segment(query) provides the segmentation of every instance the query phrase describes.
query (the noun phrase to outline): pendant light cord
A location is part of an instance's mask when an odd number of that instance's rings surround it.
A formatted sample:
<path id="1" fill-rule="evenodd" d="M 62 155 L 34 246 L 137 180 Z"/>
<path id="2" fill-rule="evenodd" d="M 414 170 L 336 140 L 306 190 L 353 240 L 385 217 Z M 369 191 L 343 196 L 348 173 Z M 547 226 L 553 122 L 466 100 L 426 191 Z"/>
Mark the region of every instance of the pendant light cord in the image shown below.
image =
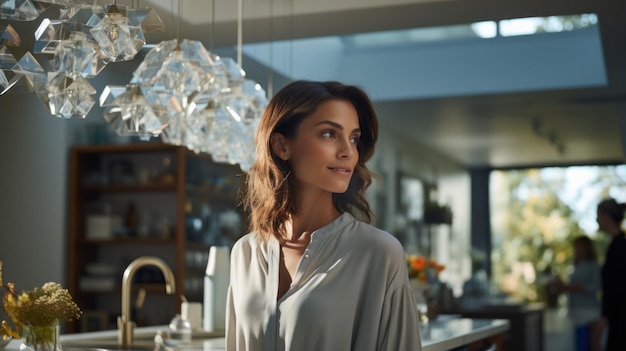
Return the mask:
<path id="1" fill-rule="evenodd" d="M 211 24 L 210 28 L 209 45 L 209 52 L 213 53 L 213 45 L 215 29 L 215 0 L 211 0 Z"/>
<path id="2" fill-rule="evenodd" d="M 176 31 L 177 43 L 180 44 L 181 40 L 181 28 L 180 24 L 183 12 L 183 0 L 178 0 L 178 8 L 177 12 L 178 12 L 177 20 Z"/>
<path id="3" fill-rule="evenodd" d="M 242 46 L 243 38 L 242 34 L 243 28 L 243 0 L 238 0 L 238 4 L 237 23 L 237 61 L 238 65 L 242 68 L 243 67 L 242 62 Z"/>
<path id="4" fill-rule="evenodd" d="M 274 1 L 270 0 L 269 3 L 270 8 L 269 9 L 269 16 L 270 20 L 269 23 L 269 53 L 268 62 L 269 60 L 268 81 L 267 94 L 269 99 L 271 99 L 273 95 L 273 43 L 274 35 L 273 37 L 274 29 L 274 18 L 273 13 Z"/>

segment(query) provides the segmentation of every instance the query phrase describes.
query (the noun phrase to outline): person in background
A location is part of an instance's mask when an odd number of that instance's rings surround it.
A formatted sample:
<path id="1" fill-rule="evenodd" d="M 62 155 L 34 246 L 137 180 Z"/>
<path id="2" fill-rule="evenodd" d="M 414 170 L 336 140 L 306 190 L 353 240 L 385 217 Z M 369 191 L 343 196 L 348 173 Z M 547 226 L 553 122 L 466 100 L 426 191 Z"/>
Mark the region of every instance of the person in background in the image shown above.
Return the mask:
<path id="1" fill-rule="evenodd" d="M 600 202 L 597 207 L 597 220 L 600 230 L 612 238 L 607 250 L 605 261 L 602 268 L 602 323 L 609 328 L 606 340 L 606 351 L 626 351 L 626 237 L 622 225 L 626 204 L 618 203 L 614 198 L 609 198 Z"/>
<path id="2" fill-rule="evenodd" d="M 583 235 L 575 238 L 573 242 L 574 252 L 574 269 L 569 278 L 569 282 L 565 283 L 559 279 L 556 280 L 556 286 L 559 292 L 568 292 L 568 311 L 575 329 L 575 339 L 576 351 L 600 351 L 600 340 L 601 330 L 600 315 L 601 309 L 599 295 L 601 283 L 600 272 L 600 266 L 598 262 L 592 240 L 588 237 Z"/>
<path id="3" fill-rule="evenodd" d="M 257 157 L 245 182 L 243 202 L 250 215 L 251 232 L 236 242 L 231 252 L 231 274 L 227 305 L 226 346 L 227 350 L 291 350 L 295 351 L 370 350 L 421 350 L 417 308 L 409 282 L 404 250 L 398 240 L 390 234 L 367 224 L 372 215 L 364 194 L 373 176 L 365 164 L 372 157 L 378 133 L 378 121 L 368 96 L 359 87 L 333 82 L 295 81 L 282 88 L 271 100 L 262 117 L 255 136 Z"/>

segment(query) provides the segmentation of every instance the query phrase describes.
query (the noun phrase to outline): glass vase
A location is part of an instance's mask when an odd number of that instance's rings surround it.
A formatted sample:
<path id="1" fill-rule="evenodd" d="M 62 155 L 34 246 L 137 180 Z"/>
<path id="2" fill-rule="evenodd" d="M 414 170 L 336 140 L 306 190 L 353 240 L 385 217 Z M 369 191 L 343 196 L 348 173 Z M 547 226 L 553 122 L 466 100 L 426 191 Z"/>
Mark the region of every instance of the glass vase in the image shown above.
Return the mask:
<path id="1" fill-rule="evenodd" d="M 417 304 L 428 304 L 429 284 L 416 278 L 415 278 L 408 279 L 413 290 L 415 299 Z"/>
<path id="2" fill-rule="evenodd" d="M 58 320 L 49 325 L 41 326 L 24 325 L 21 329 L 22 333 L 22 343 L 20 346 L 20 351 L 62 351 L 60 340 L 60 326 Z"/>
<path id="3" fill-rule="evenodd" d="M 415 300 L 416 306 L 417 304 L 418 316 L 420 321 L 420 325 L 424 326 L 428 325 L 429 321 L 428 314 L 428 300 L 429 286 L 427 282 L 424 282 L 416 278 L 410 278 L 409 281 L 414 294 Z"/>

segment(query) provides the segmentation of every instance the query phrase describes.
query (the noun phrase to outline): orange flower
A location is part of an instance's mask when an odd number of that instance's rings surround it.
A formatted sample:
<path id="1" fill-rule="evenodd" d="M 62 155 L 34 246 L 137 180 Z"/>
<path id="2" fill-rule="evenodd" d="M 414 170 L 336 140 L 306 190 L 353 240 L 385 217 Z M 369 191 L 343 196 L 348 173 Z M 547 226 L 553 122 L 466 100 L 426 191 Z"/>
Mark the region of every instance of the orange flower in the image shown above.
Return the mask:
<path id="1" fill-rule="evenodd" d="M 433 258 L 432 257 L 429 261 L 429 267 L 433 268 L 437 267 L 437 261 Z"/>
<path id="2" fill-rule="evenodd" d="M 413 270 L 420 271 L 426 268 L 426 260 L 424 257 L 418 256 L 416 256 L 411 259 L 411 267 Z"/>
<path id="3" fill-rule="evenodd" d="M 410 278 L 416 278 L 421 281 L 426 282 L 430 279 L 436 279 L 439 273 L 445 269 L 445 267 L 443 264 L 439 264 L 434 258 L 427 258 L 423 256 L 420 256 L 413 254 L 406 256 L 408 274 Z"/>

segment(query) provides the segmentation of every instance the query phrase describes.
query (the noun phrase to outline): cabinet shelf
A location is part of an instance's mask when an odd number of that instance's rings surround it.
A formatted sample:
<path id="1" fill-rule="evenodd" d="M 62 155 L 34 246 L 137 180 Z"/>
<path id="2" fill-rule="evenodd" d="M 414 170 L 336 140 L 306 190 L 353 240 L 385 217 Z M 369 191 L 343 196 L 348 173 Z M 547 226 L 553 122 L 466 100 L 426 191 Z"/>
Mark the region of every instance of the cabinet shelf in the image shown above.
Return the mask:
<path id="1" fill-rule="evenodd" d="M 119 184 L 121 185 L 85 185 L 81 186 L 81 191 L 85 192 L 94 193 L 103 192 L 101 193 L 130 192 L 172 192 L 176 191 L 176 184 L 148 184 L 144 185 L 132 184 L 125 185 Z"/>
<path id="2" fill-rule="evenodd" d="M 100 245 L 107 246 L 105 245 L 113 246 L 118 245 L 122 246 L 123 245 L 131 246 L 136 245 L 175 245 L 176 243 L 174 238 L 149 238 L 134 237 L 130 238 L 122 238 L 104 239 L 100 240 L 96 239 L 85 239 L 79 240 L 79 244 L 86 245 L 91 245 L 96 246 Z"/>

